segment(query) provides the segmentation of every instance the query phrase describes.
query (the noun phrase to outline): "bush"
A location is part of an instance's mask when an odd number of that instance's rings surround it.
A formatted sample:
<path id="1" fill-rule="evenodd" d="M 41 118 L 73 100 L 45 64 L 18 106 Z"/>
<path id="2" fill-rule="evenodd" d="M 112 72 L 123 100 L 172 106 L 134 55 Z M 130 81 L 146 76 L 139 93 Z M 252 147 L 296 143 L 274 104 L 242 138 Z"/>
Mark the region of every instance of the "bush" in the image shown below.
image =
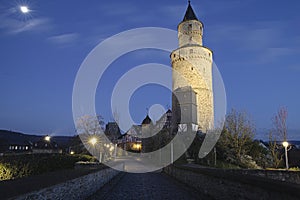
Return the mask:
<path id="1" fill-rule="evenodd" d="M 13 171 L 9 165 L 9 164 L 4 163 L 6 164 L 4 164 L 0 163 L 0 180 L 7 180 L 12 178 L 13 176 L 12 170 Z"/>
<path id="2" fill-rule="evenodd" d="M 91 156 L 87 155 L 79 155 L 57 154 L 28 154 L 24 155 L 11 155 L 0 157 L 0 180 L 6 180 L 24 177 L 32 175 L 35 175 L 47 172 L 63 169 L 68 169 L 73 168 L 76 162 L 81 161 L 95 161 L 96 159 Z"/>
<path id="3" fill-rule="evenodd" d="M 291 171 L 300 171 L 300 168 L 298 167 L 293 167 L 288 169 Z"/>

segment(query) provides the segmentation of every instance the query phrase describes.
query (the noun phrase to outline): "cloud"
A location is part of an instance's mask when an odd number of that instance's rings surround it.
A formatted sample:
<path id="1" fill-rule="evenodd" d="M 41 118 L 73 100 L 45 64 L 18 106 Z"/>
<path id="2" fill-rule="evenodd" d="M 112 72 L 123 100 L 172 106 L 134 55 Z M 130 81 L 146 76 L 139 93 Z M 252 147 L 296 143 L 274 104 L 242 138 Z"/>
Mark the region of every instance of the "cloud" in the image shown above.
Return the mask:
<path id="1" fill-rule="evenodd" d="M 253 64 L 261 64 L 272 63 L 286 57 L 294 55 L 299 51 L 299 46 L 295 45 L 295 42 L 299 39 L 294 35 L 289 36 L 291 37 L 286 37 L 286 33 L 288 28 L 289 21 L 277 20 L 279 21 L 258 21 L 249 23 L 241 24 L 221 24 L 209 27 L 207 29 L 209 37 L 209 43 L 217 45 L 221 45 L 228 46 L 229 43 L 232 50 L 239 52 L 243 52 L 244 55 L 249 55 L 247 62 Z"/>
<path id="2" fill-rule="evenodd" d="M 293 64 L 295 65 L 290 65 L 288 68 L 291 70 L 295 71 L 300 72 L 300 64 Z"/>
<path id="3" fill-rule="evenodd" d="M 54 36 L 48 38 L 47 40 L 55 44 L 60 45 L 67 45 L 71 44 L 79 38 L 79 34 L 77 33 L 65 33 L 67 34 L 63 34 Z"/>
<path id="4" fill-rule="evenodd" d="M 7 34 L 17 34 L 28 31 L 43 31 L 51 29 L 50 21 L 52 21 L 48 18 L 35 18 L 24 20 L 19 20 L 7 13 L 2 13 L 4 14 L 0 14 L 0 22 L 1 20 L 0 26 L 0 30 Z"/>
<path id="5" fill-rule="evenodd" d="M 281 57 L 293 54 L 295 51 L 293 49 L 289 48 L 282 47 L 284 48 L 267 48 L 264 54 L 259 61 L 259 62 L 263 64 L 263 63 L 267 63 L 280 60 Z"/>
<path id="6" fill-rule="evenodd" d="M 132 4 L 125 2 L 127 3 L 118 4 L 117 6 L 114 4 L 102 4 L 100 8 L 99 6 L 99 9 L 102 13 L 103 14 L 111 16 L 120 15 L 125 15 L 125 16 L 136 12 L 138 8 L 137 7 L 136 5 Z"/>
<path id="7" fill-rule="evenodd" d="M 183 18 L 183 15 L 186 10 L 186 7 L 188 7 L 184 4 L 180 5 L 173 5 L 161 6 L 158 10 L 160 13 L 161 16 L 162 14 L 168 16 L 172 19 L 176 19 L 181 18 L 179 19 Z"/>

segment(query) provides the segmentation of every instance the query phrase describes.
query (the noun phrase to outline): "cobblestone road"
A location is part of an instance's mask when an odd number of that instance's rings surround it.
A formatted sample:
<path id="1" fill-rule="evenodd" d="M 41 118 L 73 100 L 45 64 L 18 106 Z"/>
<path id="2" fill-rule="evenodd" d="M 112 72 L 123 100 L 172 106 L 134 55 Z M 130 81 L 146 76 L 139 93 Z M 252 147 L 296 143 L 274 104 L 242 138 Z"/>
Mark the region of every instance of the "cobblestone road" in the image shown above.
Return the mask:
<path id="1" fill-rule="evenodd" d="M 113 200 L 128 200 L 141 199 L 145 200 L 168 199 L 177 200 L 210 199 L 208 197 L 200 194 L 196 191 L 190 188 L 185 185 L 178 182 L 164 173 L 147 173 L 141 174 L 123 173 L 119 173 L 111 182 L 107 184 L 95 194 L 88 200 L 102 199 Z"/>

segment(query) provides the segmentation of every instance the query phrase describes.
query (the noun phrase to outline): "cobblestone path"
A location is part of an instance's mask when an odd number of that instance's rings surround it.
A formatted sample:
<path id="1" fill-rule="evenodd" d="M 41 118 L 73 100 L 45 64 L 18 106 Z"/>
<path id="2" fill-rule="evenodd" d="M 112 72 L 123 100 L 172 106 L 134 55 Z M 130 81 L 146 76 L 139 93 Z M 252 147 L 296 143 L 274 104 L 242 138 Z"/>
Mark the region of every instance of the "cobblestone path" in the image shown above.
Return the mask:
<path id="1" fill-rule="evenodd" d="M 122 172 L 114 178 L 111 182 L 107 184 L 90 198 L 89 200 L 103 199 L 110 200 L 132 200 L 136 199 L 143 200 L 159 200 L 163 199 L 178 200 L 211 199 L 204 195 L 200 194 L 196 191 L 177 181 L 167 175 L 163 173 L 146 173 L 142 174 L 124 173 Z"/>

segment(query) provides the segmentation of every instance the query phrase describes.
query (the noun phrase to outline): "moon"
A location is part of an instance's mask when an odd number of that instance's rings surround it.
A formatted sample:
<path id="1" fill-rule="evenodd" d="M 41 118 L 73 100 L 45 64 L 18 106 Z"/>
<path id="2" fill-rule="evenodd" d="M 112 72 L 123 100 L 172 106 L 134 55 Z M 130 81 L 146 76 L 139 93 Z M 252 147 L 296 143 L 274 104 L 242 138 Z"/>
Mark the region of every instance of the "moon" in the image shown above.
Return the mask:
<path id="1" fill-rule="evenodd" d="M 20 6 L 20 11 L 25 14 L 28 13 L 29 13 L 30 10 L 29 9 L 27 6 Z"/>

